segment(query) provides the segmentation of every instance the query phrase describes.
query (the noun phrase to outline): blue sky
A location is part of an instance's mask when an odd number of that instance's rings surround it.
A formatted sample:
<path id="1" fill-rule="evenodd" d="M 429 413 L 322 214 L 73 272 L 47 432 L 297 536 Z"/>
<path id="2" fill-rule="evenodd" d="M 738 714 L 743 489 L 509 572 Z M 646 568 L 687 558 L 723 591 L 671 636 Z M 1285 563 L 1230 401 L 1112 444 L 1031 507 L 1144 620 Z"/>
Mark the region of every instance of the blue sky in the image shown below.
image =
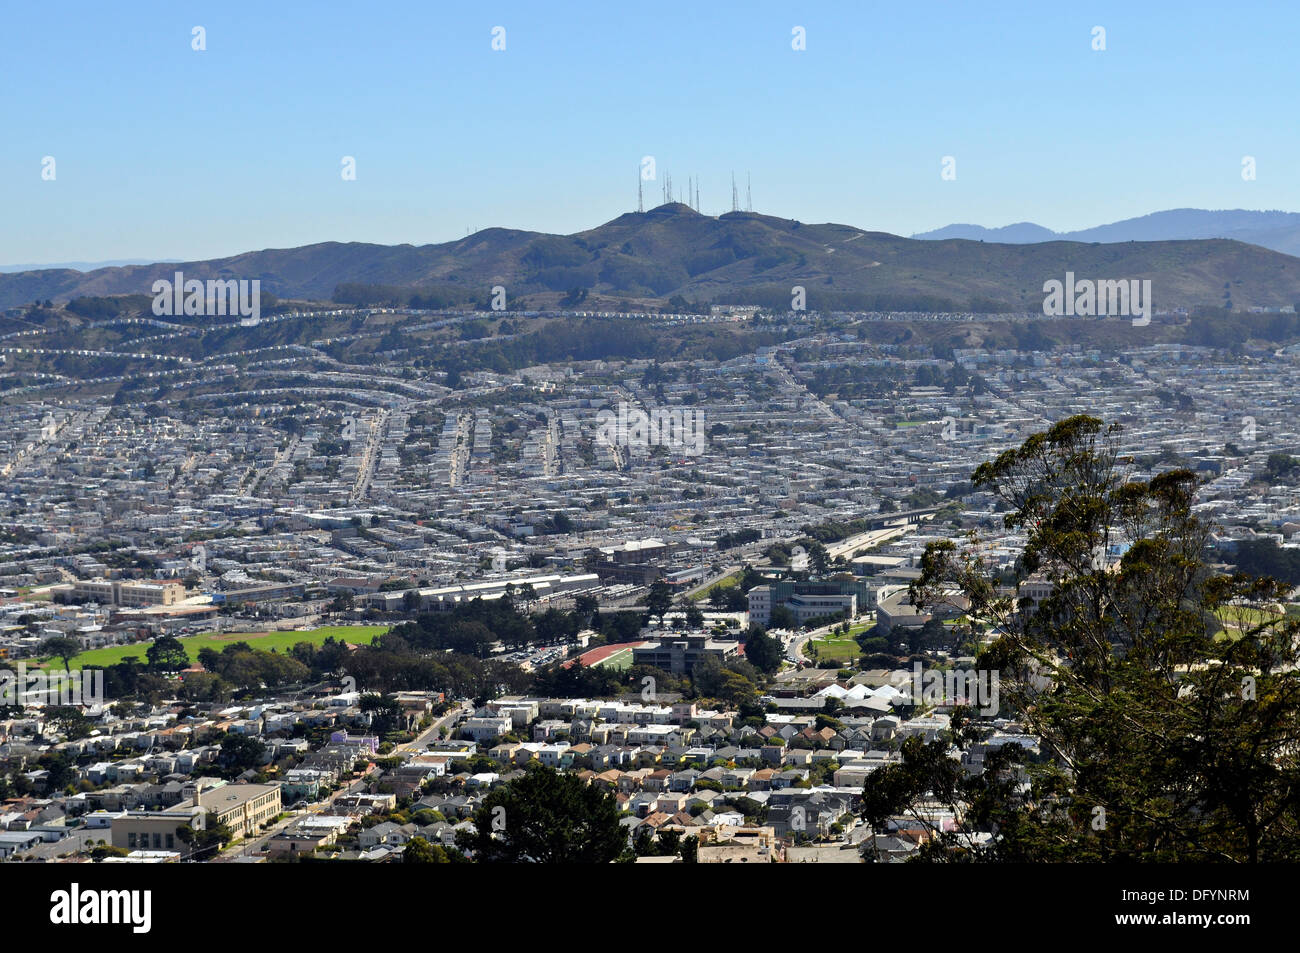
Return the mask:
<path id="1" fill-rule="evenodd" d="M 1296 120 L 1295 48 L 1300 9 L 1283 3 L 981 3 L 964 0 L 894 3 L 385 3 L 97 3 L 10 4 L 0 40 L 3 134 L 0 138 L 0 263 L 149 258 L 201 258 L 329 240 L 424 244 L 492 225 L 558 232 L 590 228 L 634 208 L 638 162 L 647 154 L 680 186 L 698 174 L 703 212 L 728 210 L 731 172 L 752 174 L 754 210 L 809 222 L 834 221 L 906 235 L 957 221 L 995 226 L 1028 219 L 1055 229 L 1081 228 L 1172 207 L 1300 209 L 1300 124 Z M 790 49 L 795 25 L 806 28 L 807 50 Z M 190 49 L 195 25 L 206 28 L 206 51 Z M 356 181 L 339 175 L 344 155 L 356 158 Z M 939 176 L 946 155 L 956 157 L 956 181 Z M 493 26 L 505 27 L 506 50 L 491 49 Z M 55 157 L 55 181 L 40 179 L 44 156 Z M 1092 28 L 1106 29 L 1106 51 L 1092 50 Z M 1256 158 L 1257 180 L 1242 180 L 1245 155 Z M 657 182 L 647 184 L 647 206 L 660 201 Z"/>

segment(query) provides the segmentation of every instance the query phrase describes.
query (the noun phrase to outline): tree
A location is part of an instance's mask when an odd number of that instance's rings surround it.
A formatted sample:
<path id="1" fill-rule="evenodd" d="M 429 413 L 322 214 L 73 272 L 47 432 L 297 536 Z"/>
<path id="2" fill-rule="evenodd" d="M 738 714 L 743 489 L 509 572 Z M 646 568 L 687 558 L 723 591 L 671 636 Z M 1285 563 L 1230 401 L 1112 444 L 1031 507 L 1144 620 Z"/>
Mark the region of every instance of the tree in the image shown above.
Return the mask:
<path id="1" fill-rule="evenodd" d="M 40 647 L 40 654 L 47 657 L 58 657 L 63 660 L 65 670 L 69 667 L 70 660 L 83 650 L 79 639 L 67 636 L 55 636 L 45 640 Z"/>
<path id="2" fill-rule="evenodd" d="M 697 603 L 693 601 L 688 601 L 685 610 L 685 620 L 688 627 L 693 628 L 701 628 L 705 622 L 705 617 L 703 612 L 699 607 Z"/>
<path id="3" fill-rule="evenodd" d="M 408 841 L 402 853 L 402 863 L 420 863 L 441 864 L 457 862 L 463 862 L 464 858 L 459 851 L 445 849 L 442 845 L 432 844 L 423 837 L 417 836 Z"/>
<path id="4" fill-rule="evenodd" d="M 745 658 L 760 671 L 769 675 L 778 671 L 781 665 L 783 654 L 780 642 L 774 637 L 767 635 L 762 629 L 751 629 L 750 635 L 745 643 Z"/>
<path id="5" fill-rule="evenodd" d="M 773 605 L 770 611 L 769 624 L 770 628 L 774 628 L 792 630 L 797 627 L 797 622 L 794 615 L 789 608 L 784 605 Z"/>
<path id="6" fill-rule="evenodd" d="M 219 759 L 228 777 L 234 778 L 248 770 L 258 768 L 263 762 L 267 746 L 259 739 L 245 734 L 227 733 L 222 738 L 220 744 L 221 751 Z"/>
<path id="7" fill-rule="evenodd" d="M 569 615 L 553 606 L 548 608 L 534 619 L 534 624 L 538 638 L 544 643 L 558 643 L 564 640 L 569 630 Z"/>
<path id="8" fill-rule="evenodd" d="M 679 851 L 683 863 L 697 863 L 699 842 L 697 836 L 692 834 L 682 839 L 680 844 Z"/>
<path id="9" fill-rule="evenodd" d="M 210 811 L 205 814 L 202 825 L 196 829 L 191 824 L 179 827 L 176 834 L 177 839 L 190 847 L 190 855 L 204 855 L 217 852 L 234 838 L 234 832 L 230 827 L 219 822 L 216 814 Z"/>
<path id="10" fill-rule="evenodd" d="M 813 541 L 809 543 L 807 548 L 810 567 L 815 575 L 824 575 L 828 570 L 830 562 L 828 551 L 820 542 Z"/>
<path id="11" fill-rule="evenodd" d="M 585 593 L 576 596 L 574 600 L 574 612 L 578 618 L 580 626 L 590 626 L 592 618 L 598 610 L 599 604 L 595 596 Z"/>
<path id="12" fill-rule="evenodd" d="M 474 850 L 475 859 L 483 862 L 574 863 L 609 863 L 626 849 L 627 837 L 619 818 L 617 802 L 612 794 L 586 783 L 575 775 L 563 774 L 541 767 L 489 792 L 474 816 L 475 833 L 458 835 L 458 844 Z"/>
<path id="13" fill-rule="evenodd" d="M 180 671 L 189 667 L 190 661 L 183 645 L 178 639 L 172 636 L 161 636 L 146 650 L 146 656 L 150 668 L 155 671 L 172 672 Z"/>
<path id="14" fill-rule="evenodd" d="M 672 597 L 670 587 L 662 580 L 656 580 L 651 586 L 646 601 L 648 616 L 658 617 L 661 629 L 666 613 L 672 608 Z"/>
<path id="15" fill-rule="evenodd" d="M 1001 635 L 976 665 L 999 676 L 999 711 L 1017 717 L 1039 741 L 1043 757 L 1031 760 L 1018 744 L 991 751 L 981 774 L 970 776 L 948 754 L 953 741 L 964 748 L 988 733 L 963 706 L 955 709 L 950 737 L 927 743 L 912 737 L 902 745 L 903 762 L 871 774 L 864 787 L 863 816 L 876 828 L 928 796 L 958 809 L 964 823 L 955 831 L 937 831 L 919 855 L 929 860 L 1082 861 L 1279 861 L 1300 859 L 1299 751 L 1300 747 L 1300 620 L 1258 608 L 1280 600 L 1288 587 L 1271 580 L 1215 573 L 1203 559 L 1209 530 L 1193 512 L 1198 477 L 1186 469 L 1162 472 L 1148 481 L 1130 480 L 1118 453 L 1118 427 L 1076 415 L 976 469 L 972 482 L 1005 502 L 1005 524 L 1027 537 L 1008 595 L 976 544 L 960 550 L 951 540 L 928 545 L 912 595 L 917 605 L 937 605 L 957 591 L 970 600 L 970 617 L 988 620 Z M 1017 602 L 1013 587 L 1032 575 L 1052 581 L 1053 591 L 1035 607 Z M 1235 637 L 1216 638 L 1206 614 L 1237 620 Z M 1105 559 L 1115 541 L 1129 544 L 1116 566 Z"/>
<path id="16" fill-rule="evenodd" d="M 75 741 L 89 736 L 92 732 L 94 725 L 82 712 L 78 707 L 55 707 L 46 709 L 46 719 L 58 728 L 68 741 Z"/>
<path id="17" fill-rule="evenodd" d="M 366 694 L 361 696 L 359 703 L 360 710 L 371 714 L 371 730 L 381 739 L 391 732 L 403 730 L 406 726 L 405 713 L 394 697 L 375 694 Z"/>

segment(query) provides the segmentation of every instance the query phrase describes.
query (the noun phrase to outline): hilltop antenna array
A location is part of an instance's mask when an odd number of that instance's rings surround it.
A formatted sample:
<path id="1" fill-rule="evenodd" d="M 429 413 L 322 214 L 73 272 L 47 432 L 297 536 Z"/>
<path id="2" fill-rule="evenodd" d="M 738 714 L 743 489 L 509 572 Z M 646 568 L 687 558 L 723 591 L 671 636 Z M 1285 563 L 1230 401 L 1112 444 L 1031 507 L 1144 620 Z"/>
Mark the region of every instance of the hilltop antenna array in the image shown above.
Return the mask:
<path id="1" fill-rule="evenodd" d="M 732 176 L 732 196 L 731 211 L 736 213 L 739 209 L 738 206 L 738 194 L 735 181 L 734 170 Z"/>
<path id="2" fill-rule="evenodd" d="M 638 165 L 637 177 L 638 187 L 638 213 L 644 213 L 643 194 L 643 179 L 641 167 Z"/>
<path id="3" fill-rule="evenodd" d="M 752 200 L 750 184 L 750 175 L 747 171 L 747 187 L 746 212 L 752 212 Z"/>
<path id="4" fill-rule="evenodd" d="M 699 176 L 688 177 L 687 186 L 683 196 L 675 197 L 673 187 L 671 174 L 665 174 L 661 181 L 661 195 L 663 204 L 669 204 L 678 201 L 699 212 L 701 204 L 699 182 Z M 638 212 L 643 213 L 644 208 L 643 180 L 638 166 Z M 738 193 L 733 172 L 732 180 L 733 211 L 738 211 Z"/>

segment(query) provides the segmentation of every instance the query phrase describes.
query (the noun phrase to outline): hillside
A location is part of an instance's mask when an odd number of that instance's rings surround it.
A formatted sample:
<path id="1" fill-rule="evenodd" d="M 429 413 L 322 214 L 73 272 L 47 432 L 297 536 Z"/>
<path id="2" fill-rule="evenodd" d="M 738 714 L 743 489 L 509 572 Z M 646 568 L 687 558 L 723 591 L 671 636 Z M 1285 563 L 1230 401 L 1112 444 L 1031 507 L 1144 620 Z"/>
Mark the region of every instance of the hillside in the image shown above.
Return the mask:
<path id="1" fill-rule="evenodd" d="M 662 302 L 673 297 L 788 307 L 792 285 L 805 286 L 809 308 L 924 310 L 1040 310 L 1043 282 L 1072 270 L 1080 278 L 1150 278 L 1157 308 L 1222 304 L 1228 287 L 1234 307 L 1291 305 L 1300 299 L 1300 259 L 1234 240 L 1160 241 L 1097 244 L 1057 241 L 1028 244 L 912 239 L 835 224 L 809 224 L 752 213 L 730 213 L 710 218 L 676 202 L 644 213 L 627 213 L 597 228 L 567 236 L 491 228 L 450 243 L 420 246 L 329 242 L 296 248 L 257 251 L 209 261 L 104 268 L 89 272 L 46 270 L 0 275 L 0 307 L 89 295 L 148 294 L 153 281 L 183 270 L 187 278 L 261 278 L 263 291 L 285 298 L 328 300 L 340 285 L 368 285 L 422 291 L 438 304 L 483 303 L 492 285 L 504 285 L 512 302 L 549 306 L 572 289 L 586 289 L 594 302 Z"/>
<path id="2" fill-rule="evenodd" d="M 1033 223 L 1026 222 L 995 228 L 969 224 L 955 224 L 911 236 L 923 240 L 960 239 L 1017 243 L 1040 242 L 1058 240 L 1089 242 L 1178 241 L 1223 238 L 1246 242 L 1290 255 L 1300 255 L 1300 213 L 1274 211 L 1185 209 L 1169 210 L 1086 229 L 1066 232 L 1056 232 Z"/>

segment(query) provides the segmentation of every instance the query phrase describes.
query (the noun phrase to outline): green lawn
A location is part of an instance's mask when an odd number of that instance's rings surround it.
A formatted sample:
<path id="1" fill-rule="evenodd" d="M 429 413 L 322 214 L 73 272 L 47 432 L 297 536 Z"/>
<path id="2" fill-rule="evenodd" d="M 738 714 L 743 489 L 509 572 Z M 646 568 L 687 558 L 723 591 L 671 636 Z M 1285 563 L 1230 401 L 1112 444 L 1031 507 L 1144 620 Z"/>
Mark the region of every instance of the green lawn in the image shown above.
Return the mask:
<path id="1" fill-rule="evenodd" d="M 364 626 L 328 626 L 310 630 L 277 631 L 273 632 L 207 633 L 183 637 L 180 641 L 192 661 L 197 661 L 199 651 L 204 648 L 212 648 L 218 651 L 229 645 L 242 641 L 259 650 L 285 652 L 301 641 L 316 645 L 322 644 L 330 637 L 356 644 L 369 644 L 392 627 L 385 625 L 368 625 Z M 102 667 L 119 663 L 128 656 L 136 656 L 142 663 L 152 642 L 140 642 L 135 644 L 115 646 L 84 652 L 70 660 L 70 668 L 77 669 L 87 666 Z"/>
<path id="2" fill-rule="evenodd" d="M 856 660 L 862 653 L 860 646 L 852 639 L 835 638 L 837 639 L 811 639 L 804 651 L 804 655 L 809 658 L 826 659 L 841 661 Z M 814 646 L 817 652 L 814 656 Z"/>
<path id="3" fill-rule="evenodd" d="M 1278 613 L 1248 606 L 1222 606 L 1215 611 L 1216 618 L 1227 627 L 1236 628 L 1252 628 L 1262 624 L 1267 621 L 1280 618 Z"/>

